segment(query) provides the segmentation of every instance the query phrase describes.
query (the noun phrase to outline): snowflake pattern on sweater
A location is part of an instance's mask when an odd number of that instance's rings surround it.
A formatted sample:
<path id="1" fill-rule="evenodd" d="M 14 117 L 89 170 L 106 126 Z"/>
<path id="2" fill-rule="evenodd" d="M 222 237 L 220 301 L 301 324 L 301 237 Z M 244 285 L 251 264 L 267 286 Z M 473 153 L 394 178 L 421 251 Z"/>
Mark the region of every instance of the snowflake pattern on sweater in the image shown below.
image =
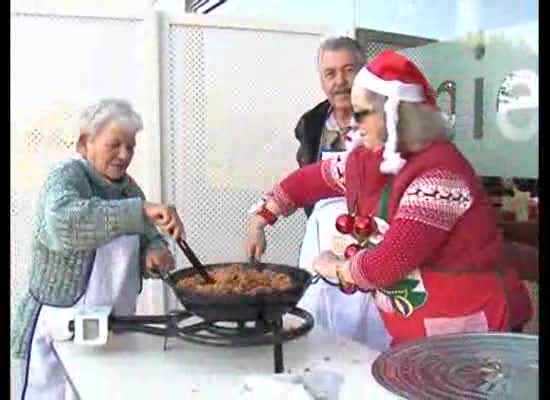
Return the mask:
<path id="1" fill-rule="evenodd" d="M 406 190 L 400 202 L 398 211 L 394 219 L 408 219 L 418 221 L 426 224 L 449 232 L 460 217 L 469 209 L 472 204 L 472 196 L 466 182 L 459 176 L 444 170 L 438 169 L 427 172 L 413 181 Z"/>

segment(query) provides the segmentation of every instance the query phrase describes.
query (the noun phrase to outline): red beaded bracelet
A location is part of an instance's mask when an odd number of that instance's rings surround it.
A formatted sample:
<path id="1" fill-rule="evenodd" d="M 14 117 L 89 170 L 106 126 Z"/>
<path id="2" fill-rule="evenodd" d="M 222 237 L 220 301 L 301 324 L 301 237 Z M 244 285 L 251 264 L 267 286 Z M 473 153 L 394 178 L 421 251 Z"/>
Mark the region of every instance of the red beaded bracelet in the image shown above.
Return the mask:
<path id="1" fill-rule="evenodd" d="M 261 206 L 261 208 L 255 213 L 265 219 L 269 225 L 273 225 L 278 220 L 277 216 L 268 209 L 266 208 L 265 203 Z"/>

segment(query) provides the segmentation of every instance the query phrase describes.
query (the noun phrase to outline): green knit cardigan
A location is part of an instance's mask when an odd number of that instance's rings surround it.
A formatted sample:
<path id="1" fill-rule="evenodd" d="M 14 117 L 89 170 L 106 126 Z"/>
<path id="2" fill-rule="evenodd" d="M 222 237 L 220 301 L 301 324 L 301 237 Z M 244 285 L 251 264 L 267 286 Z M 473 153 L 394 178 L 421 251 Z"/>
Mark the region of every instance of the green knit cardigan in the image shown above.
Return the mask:
<path id="1" fill-rule="evenodd" d="M 48 175 L 39 195 L 35 217 L 33 221 L 29 288 L 18 302 L 11 332 L 11 351 L 14 358 L 25 358 L 32 338 L 32 333 L 41 305 L 68 307 L 74 305 L 85 292 L 92 267 L 96 249 L 119 236 L 127 234 L 139 234 L 141 265 L 144 266 L 143 257 L 148 249 L 162 247 L 166 247 L 166 243 L 153 225 L 146 220 L 143 212 L 144 194 L 132 178 L 127 175 L 121 182 L 111 183 L 99 176 L 89 162 L 81 158 L 64 161 L 54 167 Z M 142 266 L 142 276 L 150 278 Z"/>

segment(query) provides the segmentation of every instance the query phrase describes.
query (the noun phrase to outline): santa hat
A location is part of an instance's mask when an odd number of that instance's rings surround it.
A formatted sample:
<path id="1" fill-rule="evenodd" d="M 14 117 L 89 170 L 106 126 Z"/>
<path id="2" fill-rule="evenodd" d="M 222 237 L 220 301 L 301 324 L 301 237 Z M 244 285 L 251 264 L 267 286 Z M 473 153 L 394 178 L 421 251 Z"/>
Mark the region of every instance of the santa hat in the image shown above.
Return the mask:
<path id="1" fill-rule="evenodd" d="M 436 108 L 435 96 L 430 84 L 414 63 L 403 56 L 393 51 L 385 50 L 360 70 L 355 79 L 353 85 L 378 93 L 387 97 L 384 107 L 388 137 L 384 148 L 383 161 L 380 167 L 381 172 L 389 174 L 396 174 L 404 165 L 405 161 L 396 150 L 397 140 L 398 106 L 400 101 L 426 103 Z"/>

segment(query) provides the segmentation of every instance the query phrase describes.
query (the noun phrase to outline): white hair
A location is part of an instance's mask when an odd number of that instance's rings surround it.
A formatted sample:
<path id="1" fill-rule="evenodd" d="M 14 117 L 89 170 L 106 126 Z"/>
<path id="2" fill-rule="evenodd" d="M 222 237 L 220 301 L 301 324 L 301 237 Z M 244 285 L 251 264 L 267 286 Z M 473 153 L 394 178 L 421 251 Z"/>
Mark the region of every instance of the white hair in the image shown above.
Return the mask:
<path id="1" fill-rule="evenodd" d="M 319 68 L 323 52 L 328 51 L 348 50 L 354 58 L 354 67 L 358 70 L 366 64 L 366 56 L 364 51 L 358 41 L 350 37 L 344 36 L 331 36 L 333 37 L 328 37 L 323 40 L 317 52 L 317 65 Z"/>
<path id="2" fill-rule="evenodd" d="M 116 121 L 124 129 L 131 132 L 137 132 L 143 129 L 143 124 L 142 119 L 138 113 L 134 110 L 128 101 L 120 99 L 103 99 L 87 108 L 81 113 L 79 126 L 81 130 L 93 137 L 112 121 Z"/>

